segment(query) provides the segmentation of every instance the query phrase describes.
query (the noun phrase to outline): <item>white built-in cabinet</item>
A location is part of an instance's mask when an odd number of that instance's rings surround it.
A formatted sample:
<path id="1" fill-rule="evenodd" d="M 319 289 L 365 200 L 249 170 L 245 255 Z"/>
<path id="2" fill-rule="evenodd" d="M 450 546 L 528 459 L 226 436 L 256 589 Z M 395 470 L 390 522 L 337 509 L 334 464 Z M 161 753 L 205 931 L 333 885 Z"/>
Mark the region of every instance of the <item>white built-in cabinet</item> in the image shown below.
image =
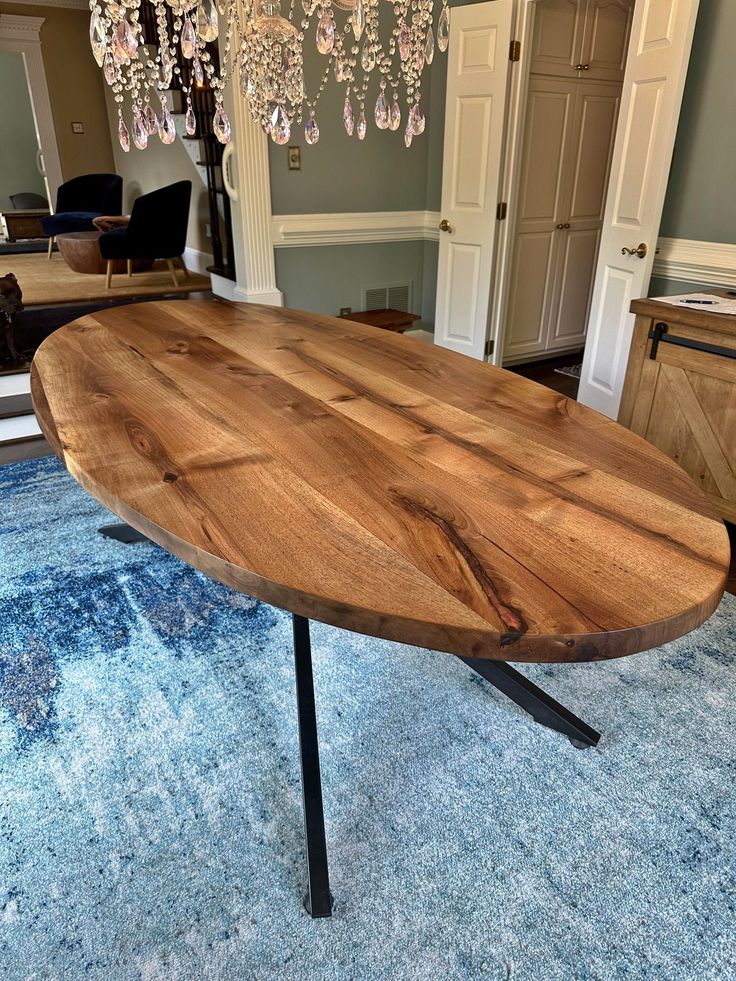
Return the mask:
<path id="1" fill-rule="evenodd" d="M 537 5 L 513 253 L 504 360 L 511 362 L 584 345 L 595 266 L 601 230 L 634 0 L 541 0 Z"/>

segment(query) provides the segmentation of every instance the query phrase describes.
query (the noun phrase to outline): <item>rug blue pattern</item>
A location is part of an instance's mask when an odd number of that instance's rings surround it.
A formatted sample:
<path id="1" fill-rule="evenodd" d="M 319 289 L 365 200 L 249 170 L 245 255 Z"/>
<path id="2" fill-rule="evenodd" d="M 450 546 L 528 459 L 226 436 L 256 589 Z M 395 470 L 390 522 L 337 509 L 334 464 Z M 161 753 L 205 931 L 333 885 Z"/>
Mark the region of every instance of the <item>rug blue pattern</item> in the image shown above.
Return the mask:
<path id="1" fill-rule="evenodd" d="M 599 747 L 582 751 L 537 725 L 454 658 L 313 625 L 313 640 L 329 853 L 336 904 L 333 919 L 311 922 L 300 905 L 305 879 L 289 616 L 212 582 L 153 545 L 118 545 L 95 533 L 110 515 L 73 483 L 57 461 L 47 458 L 0 468 L 0 976 L 4 979 L 140 979 L 144 981 L 370 979 L 449 979 L 718 981 L 736 978 L 736 923 L 734 757 L 736 600 L 728 595 L 708 625 L 658 651 L 601 665 L 525 666 L 523 671 L 604 732 Z"/>

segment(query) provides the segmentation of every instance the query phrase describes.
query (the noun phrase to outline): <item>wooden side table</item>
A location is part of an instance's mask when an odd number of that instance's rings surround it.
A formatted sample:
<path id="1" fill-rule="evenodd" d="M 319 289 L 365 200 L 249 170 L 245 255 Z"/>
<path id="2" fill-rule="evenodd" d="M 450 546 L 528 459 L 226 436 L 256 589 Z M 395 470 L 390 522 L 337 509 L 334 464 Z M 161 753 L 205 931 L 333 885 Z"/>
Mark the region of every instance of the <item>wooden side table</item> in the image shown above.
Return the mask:
<path id="1" fill-rule="evenodd" d="M 736 315 L 718 312 L 720 299 L 724 310 L 733 309 L 735 297 L 724 291 L 713 290 L 674 303 L 650 299 L 637 299 L 631 305 L 636 321 L 618 421 L 656 446 L 679 464 L 706 493 L 723 518 L 736 523 L 736 333 Z M 701 297 L 713 296 L 713 306 Z"/>
<path id="2" fill-rule="evenodd" d="M 7 230 L 8 242 L 14 242 L 20 239 L 46 238 L 40 220 L 50 214 L 49 209 L 33 209 L 31 210 L 12 210 L 3 212 L 3 216 Z"/>
<path id="3" fill-rule="evenodd" d="M 351 313 L 342 318 L 402 334 L 413 325 L 416 321 L 421 319 L 420 315 L 388 308 L 383 309 Z"/>

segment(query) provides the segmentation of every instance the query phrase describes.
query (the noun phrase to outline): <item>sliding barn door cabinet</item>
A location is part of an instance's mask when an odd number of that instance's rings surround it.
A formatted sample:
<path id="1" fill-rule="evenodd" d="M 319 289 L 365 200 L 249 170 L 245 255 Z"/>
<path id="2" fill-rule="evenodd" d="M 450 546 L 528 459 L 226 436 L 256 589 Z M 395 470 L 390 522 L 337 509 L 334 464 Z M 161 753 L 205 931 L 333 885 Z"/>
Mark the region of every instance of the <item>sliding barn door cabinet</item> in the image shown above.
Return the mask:
<path id="1" fill-rule="evenodd" d="M 711 312 L 708 308 L 643 299 L 634 301 L 630 307 L 636 319 L 619 417 L 620 422 L 652 443 L 677 462 L 708 495 L 723 518 L 736 524 L 736 317 Z"/>

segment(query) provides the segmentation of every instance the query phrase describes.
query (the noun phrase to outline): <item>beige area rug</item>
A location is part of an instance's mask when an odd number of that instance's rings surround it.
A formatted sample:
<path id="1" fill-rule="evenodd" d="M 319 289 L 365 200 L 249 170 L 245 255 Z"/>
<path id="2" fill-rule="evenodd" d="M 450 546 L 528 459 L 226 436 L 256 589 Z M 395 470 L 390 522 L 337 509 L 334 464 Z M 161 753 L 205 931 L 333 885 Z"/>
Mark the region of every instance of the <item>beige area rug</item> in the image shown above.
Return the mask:
<path id="1" fill-rule="evenodd" d="M 61 255 L 55 253 L 50 261 L 45 254 L 0 255 L 0 276 L 10 272 L 15 274 L 23 292 L 23 303 L 28 306 L 96 300 L 113 300 L 121 297 L 158 296 L 165 294 L 197 292 L 210 290 L 211 286 L 209 277 L 190 272 L 188 280 L 184 280 L 181 270 L 176 271 L 181 285 L 175 287 L 165 263 L 157 263 L 153 271 L 135 274 L 131 277 L 121 274 L 113 277 L 111 289 L 105 289 L 105 275 L 78 274 L 70 270 Z"/>

